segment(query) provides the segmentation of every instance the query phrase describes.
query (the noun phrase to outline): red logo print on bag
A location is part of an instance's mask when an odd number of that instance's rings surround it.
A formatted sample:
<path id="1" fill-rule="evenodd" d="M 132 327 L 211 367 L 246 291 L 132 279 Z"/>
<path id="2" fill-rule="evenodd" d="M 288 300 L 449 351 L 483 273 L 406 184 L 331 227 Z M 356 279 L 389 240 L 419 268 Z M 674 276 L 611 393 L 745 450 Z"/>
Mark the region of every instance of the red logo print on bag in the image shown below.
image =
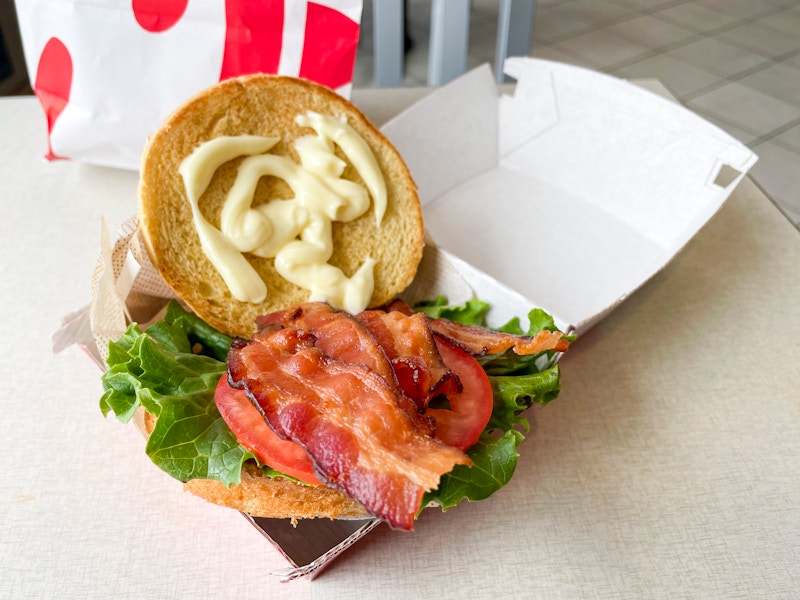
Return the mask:
<path id="1" fill-rule="evenodd" d="M 188 4 L 188 0 L 132 0 L 132 9 L 137 23 L 145 30 L 152 33 L 158 33 L 166 31 L 178 22 L 183 15 Z"/>
<path id="2" fill-rule="evenodd" d="M 293 33 L 290 39 L 284 40 L 287 10 L 295 16 L 302 3 L 298 0 L 225 0 L 225 35 L 219 80 L 256 72 L 278 73 L 280 69 L 300 70 L 291 74 L 312 80 L 335 89 L 350 83 L 358 45 L 359 23 L 336 9 L 317 2 L 305 1 L 305 26 L 302 36 Z M 46 115 L 48 136 L 48 160 L 67 157 L 57 155 L 52 149 L 52 134 L 57 120 L 69 103 L 74 71 L 82 74 L 80 63 L 75 65 L 68 46 L 59 37 L 51 37 L 40 53 L 34 88 Z M 129 0 L 131 12 L 127 13 L 143 31 L 160 36 L 176 26 L 186 14 L 189 0 Z M 285 40 L 300 62 L 280 65 Z M 294 48 L 302 42 L 302 48 Z"/>
<path id="3" fill-rule="evenodd" d="M 62 158 L 54 153 L 50 141 L 50 135 L 57 120 L 69 101 L 72 82 L 73 67 L 71 55 L 65 45 L 58 38 L 54 37 L 49 39 L 44 47 L 40 56 L 33 88 L 45 113 L 47 123 L 48 139 L 48 152 L 45 158 L 51 160 Z"/>

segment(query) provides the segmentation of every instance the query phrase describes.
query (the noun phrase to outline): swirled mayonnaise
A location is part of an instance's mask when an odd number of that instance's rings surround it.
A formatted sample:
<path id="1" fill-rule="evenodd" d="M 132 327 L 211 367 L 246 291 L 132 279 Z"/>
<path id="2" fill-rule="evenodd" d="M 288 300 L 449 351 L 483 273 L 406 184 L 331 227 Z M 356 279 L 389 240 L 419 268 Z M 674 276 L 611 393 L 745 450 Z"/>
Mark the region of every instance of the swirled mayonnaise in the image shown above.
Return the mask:
<path id="1" fill-rule="evenodd" d="M 327 263 L 333 254 L 332 221 L 350 222 L 369 211 L 371 197 L 377 225 L 381 224 L 387 205 L 386 184 L 376 158 L 367 144 L 345 119 L 309 112 L 296 117 L 297 124 L 313 129 L 316 134 L 296 138 L 294 146 L 300 158 L 299 164 L 290 158 L 267 153 L 280 138 L 244 135 L 218 137 L 201 144 L 182 163 L 179 169 L 191 207 L 194 225 L 199 235 L 203 251 L 220 274 L 234 297 L 241 301 L 257 303 L 268 297 L 266 284 L 245 257 L 244 253 L 275 259 L 276 270 L 284 278 L 294 284 L 310 291 L 309 301 L 323 300 L 352 313 L 363 311 L 372 296 L 374 259 L 367 256 L 359 269 L 349 278 L 338 268 Z M 236 178 L 223 205 L 218 229 L 203 216 L 198 201 L 211 181 L 214 173 L 223 163 L 241 156 L 246 156 L 239 166 Z M 272 200 L 256 207 L 251 206 L 259 179 L 265 176 L 278 177 L 286 182 L 294 194 L 293 198 Z M 347 164 L 334 153 L 337 146 L 358 172 L 366 186 L 340 178 Z"/>

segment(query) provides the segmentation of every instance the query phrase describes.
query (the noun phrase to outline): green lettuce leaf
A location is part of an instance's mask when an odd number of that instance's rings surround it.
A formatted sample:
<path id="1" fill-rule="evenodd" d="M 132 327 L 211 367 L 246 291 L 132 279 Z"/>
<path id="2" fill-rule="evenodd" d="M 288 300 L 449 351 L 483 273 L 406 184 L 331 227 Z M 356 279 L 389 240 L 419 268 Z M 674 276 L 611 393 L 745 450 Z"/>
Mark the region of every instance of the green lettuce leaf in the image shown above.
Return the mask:
<path id="1" fill-rule="evenodd" d="M 453 470 L 442 476 L 438 489 L 427 493 L 423 500 L 423 506 L 433 503 L 440 505 L 443 511 L 459 504 L 462 500 L 477 501 L 486 499 L 509 482 L 514 473 L 519 455 L 516 448 L 523 439 L 523 435 L 512 429 L 497 437 L 485 434 L 467 453 L 474 463 L 470 466 L 456 465 Z"/>
<path id="2" fill-rule="evenodd" d="M 486 313 L 489 308 L 489 304 L 477 299 L 472 299 L 461 305 L 449 305 L 446 298 L 440 295 L 435 300 L 418 302 L 414 307 L 415 311 L 424 313 L 431 318 L 442 318 L 468 325 L 484 325 Z"/>
<path id="3" fill-rule="evenodd" d="M 214 399 L 214 388 L 226 369 L 224 358 L 231 340 L 183 310 L 176 302 L 171 302 L 163 319 L 142 332 L 136 324 L 131 325 L 122 338 L 109 346 L 108 370 L 102 377 L 104 392 L 99 403 L 103 414 L 113 412 L 119 420 L 127 423 L 140 405 L 157 418 L 146 445 L 146 452 L 157 466 L 181 482 L 197 478 L 217 480 L 227 485 L 240 481 L 242 463 L 255 457 L 240 445 L 218 412 Z"/>
<path id="4" fill-rule="evenodd" d="M 493 390 L 494 400 L 494 408 L 488 425 L 488 429 L 507 431 L 519 426 L 526 432 L 530 429 L 527 419 L 520 414 L 526 410 L 534 403 L 545 405 L 557 397 L 560 391 L 560 368 L 556 365 L 542 372 L 515 376 L 490 376 L 489 379 Z"/>
<path id="5" fill-rule="evenodd" d="M 534 356 L 518 356 L 511 350 L 476 358 L 489 376 L 493 392 L 493 411 L 486 429 L 480 441 L 467 452 L 474 464 L 469 467 L 459 465 L 442 477 L 438 488 L 426 494 L 423 506 L 432 502 L 440 505 L 444 511 L 464 500 L 475 501 L 485 499 L 504 486 L 510 479 L 516 467 L 518 456 L 516 449 L 531 426 L 523 413 L 535 403 L 543 405 L 556 398 L 560 390 L 560 369 L 553 362 L 555 352 L 544 352 Z M 434 301 L 413 307 L 433 317 L 442 316 L 464 324 L 486 326 L 485 320 L 488 304 L 476 300 L 450 307 L 442 296 Z M 529 327 L 525 331 L 516 316 L 497 330 L 516 335 L 535 335 L 543 330 L 557 331 L 553 318 L 542 309 L 532 309 L 528 315 Z"/>

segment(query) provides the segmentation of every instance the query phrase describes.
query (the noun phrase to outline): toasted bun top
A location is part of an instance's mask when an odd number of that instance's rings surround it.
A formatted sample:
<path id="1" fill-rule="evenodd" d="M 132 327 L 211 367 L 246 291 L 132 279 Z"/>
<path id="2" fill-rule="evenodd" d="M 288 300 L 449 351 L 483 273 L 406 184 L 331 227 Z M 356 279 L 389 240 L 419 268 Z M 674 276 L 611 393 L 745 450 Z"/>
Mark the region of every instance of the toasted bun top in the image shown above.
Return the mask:
<path id="1" fill-rule="evenodd" d="M 374 270 L 374 290 L 368 306 L 378 306 L 391 300 L 411 283 L 422 255 L 423 235 L 422 213 L 415 185 L 408 170 L 395 148 L 354 105 L 329 89 L 304 80 L 281 76 L 251 75 L 224 81 L 203 91 L 176 110 L 147 142 L 142 161 L 139 191 L 139 217 L 145 243 L 154 266 L 174 292 L 207 323 L 228 334 L 249 337 L 255 329 L 256 316 L 306 301 L 310 292 L 283 279 L 275 269 L 274 259 L 244 255 L 268 286 L 267 299 L 257 304 L 236 300 L 203 251 L 193 223 L 191 208 L 178 167 L 202 143 L 217 137 L 243 134 L 280 137 L 281 141 L 268 152 L 298 159 L 292 141 L 313 131 L 295 124 L 295 117 L 310 111 L 337 117 L 345 116 L 350 126 L 367 142 L 378 162 L 386 183 L 389 202 L 380 228 L 372 210 L 348 223 L 333 222 L 334 254 L 329 262 L 350 277 L 369 255 L 377 261 Z M 200 210 L 213 227 L 219 227 L 220 212 L 242 158 L 237 158 L 220 166 L 200 200 Z M 264 176 L 257 185 L 253 207 L 277 198 L 292 198 L 291 189 L 280 179 Z M 363 183 L 355 168 L 348 162 L 342 178 Z M 338 148 L 337 155 L 346 160 Z"/>

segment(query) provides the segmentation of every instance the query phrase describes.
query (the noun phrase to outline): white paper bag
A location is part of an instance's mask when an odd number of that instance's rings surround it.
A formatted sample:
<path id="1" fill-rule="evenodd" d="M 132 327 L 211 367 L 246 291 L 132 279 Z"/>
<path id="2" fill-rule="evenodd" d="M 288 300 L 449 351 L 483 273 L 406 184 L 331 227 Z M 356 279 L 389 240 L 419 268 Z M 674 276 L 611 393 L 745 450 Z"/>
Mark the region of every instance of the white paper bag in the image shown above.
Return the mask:
<path id="1" fill-rule="evenodd" d="M 137 169 L 145 140 L 174 109 L 193 94 L 221 80 L 254 72 L 276 73 L 304 77 L 332 88 L 349 97 L 359 34 L 363 0 L 17 0 L 17 11 L 27 66 L 33 88 L 45 111 L 48 134 L 47 159 L 65 158 L 115 167 Z"/>

